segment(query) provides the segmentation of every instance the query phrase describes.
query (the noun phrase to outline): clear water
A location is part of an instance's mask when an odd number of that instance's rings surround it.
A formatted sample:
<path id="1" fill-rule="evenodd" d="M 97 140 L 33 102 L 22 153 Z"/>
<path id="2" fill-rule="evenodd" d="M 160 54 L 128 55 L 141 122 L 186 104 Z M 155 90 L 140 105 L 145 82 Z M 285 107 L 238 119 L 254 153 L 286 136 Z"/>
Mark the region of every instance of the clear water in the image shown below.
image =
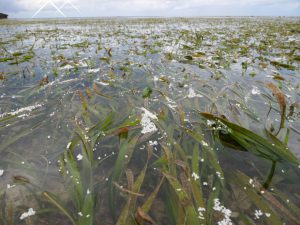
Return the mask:
<path id="1" fill-rule="evenodd" d="M 298 224 L 300 212 L 300 173 L 298 165 L 285 161 L 276 164 L 275 173 L 267 190 L 260 188 L 267 178 L 271 165 L 271 161 L 253 154 L 250 149 L 239 151 L 216 141 L 210 123 L 200 116 L 198 112 L 206 112 L 225 117 L 230 121 L 272 141 L 265 130 L 279 130 L 281 110 L 276 98 L 267 84 L 272 83 L 279 87 L 286 101 L 285 124 L 276 137 L 283 143 L 287 139 L 287 145 L 299 162 L 300 121 L 299 116 L 300 85 L 299 70 L 300 23 L 298 18 L 202 18 L 140 19 L 120 19 L 30 20 L 22 21 L 14 20 L 0 21 L 0 188 L 2 211 L 0 215 L 0 224 L 73 224 L 69 217 L 48 197 L 47 193 L 56 196 L 71 216 L 74 224 L 116 224 L 129 198 L 137 198 L 135 203 L 131 203 L 128 224 L 137 224 L 137 208 L 142 206 L 166 174 L 170 175 L 182 185 L 175 189 L 167 177 L 163 182 L 147 215 L 158 224 L 182 224 L 182 216 L 187 208 L 176 193 L 184 190 L 192 200 L 191 204 L 197 213 L 197 224 L 216 224 L 221 221 L 225 224 Z M 130 195 L 130 173 L 136 179 L 146 164 L 148 168 L 139 191 L 143 196 Z M 193 196 L 192 182 L 202 193 L 204 205 L 199 205 Z M 205 139 L 199 141 L 186 132 L 186 127 Z M 81 176 L 76 178 L 75 170 L 68 168 L 69 162 L 73 162 Z M 92 202 L 88 212 L 84 211 L 89 194 Z M 31 207 L 36 214 L 21 219 Z M 195 153 L 198 158 L 196 172 L 192 164 Z M 147 151 L 153 152 L 147 165 Z M 82 192 L 74 191 L 80 186 Z M 121 168 L 118 174 L 117 164 Z"/>

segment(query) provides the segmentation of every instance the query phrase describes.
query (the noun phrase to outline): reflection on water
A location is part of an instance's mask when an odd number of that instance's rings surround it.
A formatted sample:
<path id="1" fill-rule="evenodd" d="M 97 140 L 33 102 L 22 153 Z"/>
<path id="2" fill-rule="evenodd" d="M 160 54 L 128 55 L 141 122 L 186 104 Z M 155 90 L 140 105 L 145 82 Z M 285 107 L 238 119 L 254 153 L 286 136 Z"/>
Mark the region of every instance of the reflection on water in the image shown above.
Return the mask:
<path id="1" fill-rule="evenodd" d="M 174 19 L 123 19 L 50 20 L 0 21 L 0 190 L 1 200 L 0 224 L 72 224 L 77 225 L 102 224 L 299 224 L 300 207 L 299 158 L 300 125 L 299 92 L 300 83 L 299 74 L 299 18 L 216 18 Z"/>

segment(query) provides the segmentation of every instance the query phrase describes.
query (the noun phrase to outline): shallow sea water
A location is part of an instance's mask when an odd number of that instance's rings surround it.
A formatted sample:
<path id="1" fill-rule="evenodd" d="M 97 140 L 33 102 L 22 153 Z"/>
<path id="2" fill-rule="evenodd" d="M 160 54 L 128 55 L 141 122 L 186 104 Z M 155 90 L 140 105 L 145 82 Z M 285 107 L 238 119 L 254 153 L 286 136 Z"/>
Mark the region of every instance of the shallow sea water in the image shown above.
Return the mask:
<path id="1" fill-rule="evenodd" d="M 14 20 L 0 21 L 0 206 L 0 224 L 70 224 L 77 225 L 100 224 L 299 224 L 300 206 L 300 148 L 300 68 L 300 18 L 227 18 L 140 18 L 44 20 Z M 244 136 L 240 137 L 241 127 L 246 129 Z M 231 128 L 231 123 L 239 125 Z"/>

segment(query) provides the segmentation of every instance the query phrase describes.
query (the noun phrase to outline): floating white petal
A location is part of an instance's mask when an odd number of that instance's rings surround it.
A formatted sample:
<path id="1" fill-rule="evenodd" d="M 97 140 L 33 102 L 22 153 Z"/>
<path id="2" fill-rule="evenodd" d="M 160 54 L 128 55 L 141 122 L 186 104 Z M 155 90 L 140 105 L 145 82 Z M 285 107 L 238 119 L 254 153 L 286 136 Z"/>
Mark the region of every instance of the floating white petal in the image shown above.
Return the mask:
<path id="1" fill-rule="evenodd" d="M 31 208 L 27 211 L 29 212 L 24 212 L 20 217 L 21 221 L 22 220 L 31 216 L 35 215 L 36 212 Z"/>
<path id="2" fill-rule="evenodd" d="M 83 156 L 80 154 L 77 155 L 77 160 L 79 161 L 83 159 Z"/>

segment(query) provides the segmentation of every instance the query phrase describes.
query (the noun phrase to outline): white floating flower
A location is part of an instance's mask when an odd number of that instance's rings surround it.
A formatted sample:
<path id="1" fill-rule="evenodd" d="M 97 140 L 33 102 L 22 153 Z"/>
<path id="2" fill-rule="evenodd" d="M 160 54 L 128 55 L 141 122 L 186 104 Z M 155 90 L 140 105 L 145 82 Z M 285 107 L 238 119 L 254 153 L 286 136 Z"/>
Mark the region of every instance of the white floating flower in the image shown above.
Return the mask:
<path id="1" fill-rule="evenodd" d="M 141 132 L 143 134 L 154 132 L 158 130 L 154 123 L 153 124 L 152 120 L 156 120 L 158 119 L 157 116 L 152 113 L 146 109 L 145 108 L 141 108 L 144 112 L 142 116 L 141 123 L 141 124 L 143 128 Z"/>
<path id="2" fill-rule="evenodd" d="M 151 146 L 155 146 L 159 144 L 158 143 L 157 141 L 149 141 L 149 145 Z"/>
<path id="3" fill-rule="evenodd" d="M 269 213 L 265 213 L 266 217 L 270 217 L 272 215 Z"/>
<path id="4" fill-rule="evenodd" d="M 83 159 L 83 156 L 80 154 L 77 155 L 77 160 L 79 161 Z"/>
<path id="5" fill-rule="evenodd" d="M 198 210 L 198 217 L 200 220 L 204 220 L 205 219 L 203 213 L 204 211 L 205 213 L 206 209 L 201 207 L 199 207 Z"/>
<path id="6" fill-rule="evenodd" d="M 201 141 L 201 144 L 206 147 L 208 147 L 209 146 L 207 142 L 203 141 Z"/>
<path id="7" fill-rule="evenodd" d="M 199 179 L 200 178 L 199 175 L 194 172 L 192 173 L 192 177 L 195 181 Z"/>
<path id="8" fill-rule="evenodd" d="M 4 172 L 5 171 L 1 169 L 0 172 L 0 177 L 3 176 Z"/>
<path id="9" fill-rule="evenodd" d="M 260 218 L 263 214 L 264 213 L 260 210 L 255 210 L 255 219 L 260 219 Z"/>
<path id="10" fill-rule="evenodd" d="M 20 220 L 22 220 L 31 216 L 35 215 L 37 213 L 32 209 L 34 208 L 29 208 L 28 212 L 24 212 L 20 217 Z"/>
<path id="11" fill-rule="evenodd" d="M 251 90 L 252 95 L 257 95 L 261 94 L 260 90 L 256 87 L 252 87 L 254 88 Z"/>
<path id="12" fill-rule="evenodd" d="M 210 126 L 214 125 L 215 123 L 215 122 L 211 120 L 207 120 L 207 125 Z"/>
<path id="13" fill-rule="evenodd" d="M 215 211 L 219 211 L 219 212 L 223 213 L 224 217 L 224 219 L 220 221 L 218 221 L 218 225 L 232 225 L 232 222 L 230 218 L 231 214 L 232 213 L 230 209 L 228 209 L 221 205 L 221 204 L 218 198 L 217 198 L 215 199 L 214 200 L 214 204 L 213 208 Z"/>

